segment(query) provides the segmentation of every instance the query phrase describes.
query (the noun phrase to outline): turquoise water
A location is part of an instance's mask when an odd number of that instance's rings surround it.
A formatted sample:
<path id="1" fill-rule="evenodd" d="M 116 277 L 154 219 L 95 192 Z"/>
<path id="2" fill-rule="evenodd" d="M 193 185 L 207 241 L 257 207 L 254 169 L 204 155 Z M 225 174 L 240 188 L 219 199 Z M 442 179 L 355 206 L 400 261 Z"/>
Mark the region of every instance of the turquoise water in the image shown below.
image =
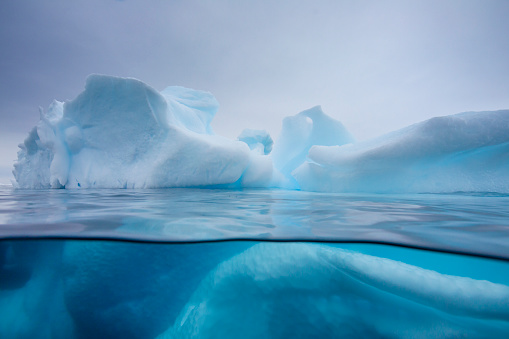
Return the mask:
<path id="1" fill-rule="evenodd" d="M 488 338 L 509 336 L 509 196 L 497 194 L 346 195 L 277 190 L 164 189 L 156 190 L 16 190 L 4 186 L 0 192 L 0 338 L 127 338 L 350 337 L 369 338 L 470 337 Z"/>

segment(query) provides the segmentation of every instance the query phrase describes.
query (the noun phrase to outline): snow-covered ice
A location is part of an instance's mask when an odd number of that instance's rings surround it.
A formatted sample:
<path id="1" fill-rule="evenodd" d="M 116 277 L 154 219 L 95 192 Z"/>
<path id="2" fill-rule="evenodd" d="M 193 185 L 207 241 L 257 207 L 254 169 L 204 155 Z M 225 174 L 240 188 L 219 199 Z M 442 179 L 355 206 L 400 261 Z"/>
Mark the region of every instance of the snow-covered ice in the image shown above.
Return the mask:
<path id="1" fill-rule="evenodd" d="M 308 161 L 300 166 L 293 174 L 303 190 L 342 192 L 455 192 L 459 191 L 478 192 L 509 192 L 509 110 L 488 112 L 471 112 L 442 117 L 433 118 L 369 141 L 337 147 L 313 146 L 308 155 Z"/>
<path id="2" fill-rule="evenodd" d="M 160 93 L 138 80 L 92 75 L 87 80 L 85 91 L 75 99 L 66 103 L 54 102 L 46 114 L 42 113 L 41 121 L 32 131 L 21 147 L 14 173 L 18 186 L 24 188 L 51 188 L 103 187 L 120 188 L 181 187 L 228 184 L 236 182 L 246 169 L 250 160 L 250 150 L 246 144 L 212 134 L 210 123 L 217 109 L 218 103 L 210 93 L 175 87 L 170 87 Z"/>
<path id="3" fill-rule="evenodd" d="M 18 188 L 104 188 L 209 187 L 278 187 L 316 191 L 345 192 L 449 192 L 462 191 L 509 193 L 509 111 L 473 112 L 434 118 L 368 141 L 357 142 L 340 122 L 328 116 L 317 106 L 285 119 L 279 139 L 274 143 L 266 131 L 245 129 L 236 141 L 213 134 L 210 124 L 220 106 L 211 93 L 174 86 L 159 92 L 139 80 L 99 75 L 92 75 L 87 79 L 85 89 L 76 99 L 64 103 L 55 101 L 45 113 L 41 111 L 41 120 L 21 145 L 13 173 Z"/>

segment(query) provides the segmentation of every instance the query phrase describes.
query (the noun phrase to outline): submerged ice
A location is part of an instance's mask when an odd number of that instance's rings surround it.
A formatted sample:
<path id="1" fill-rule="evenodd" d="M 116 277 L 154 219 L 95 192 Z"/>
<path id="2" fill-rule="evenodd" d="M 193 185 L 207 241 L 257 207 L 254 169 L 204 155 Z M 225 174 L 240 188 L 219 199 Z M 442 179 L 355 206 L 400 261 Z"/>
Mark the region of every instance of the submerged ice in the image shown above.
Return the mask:
<path id="1" fill-rule="evenodd" d="M 277 187 L 315 191 L 348 192 L 440 192 L 473 191 L 509 192 L 509 111 L 465 113 L 431 119 L 369 141 L 357 142 L 341 123 L 324 114 L 319 106 L 284 119 L 280 138 L 274 143 L 268 132 L 246 129 L 235 141 L 213 134 L 210 124 L 218 109 L 218 103 L 211 93 L 173 86 L 159 92 L 138 80 L 98 75 L 92 75 L 87 80 L 84 92 L 73 100 L 64 103 L 55 101 L 46 112 L 41 112 L 41 120 L 21 145 L 14 171 L 17 188 L 103 188 L 208 187 Z"/>
<path id="2" fill-rule="evenodd" d="M 501 281 L 489 281 L 447 274 L 390 259 L 327 245 L 290 243 L 261 243 L 233 242 L 206 244 L 143 244 L 114 242 L 62 241 L 17 241 L 0 243 L 0 253 L 13 252 L 17 258 L 0 267 L 0 337 L 5 338 L 177 338 L 344 337 L 367 338 L 421 338 L 438 337 L 501 338 L 509 334 L 509 287 L 507 283 L 507 263 L 486 263 L 489 268 L 497 270 Z M 14 282 L 5 285 L 6 269 Z M 450 255 L 442 254 L 441 262 L 448 262 Z M 469 267 L 469 258 L 463 258 L 465 268 Z M 413 256 L 406 252 L 405 259 Z"/>
<path id="3" fill-rule="evenodd" d="M 204 333 L 211 338 L 244 337 L 249 338 L 272 337 L 280 338 L 297 337 L 316 337 L 331 338 L 342 337 L 365 338 L 494 337 L 503 336 L 509 333 L 509 286 L 462 277 L 451 276 L 395 261 L 322 245 L 300 244 L 269 244 L 257 245 L 221 264 L 204 280 L 180 313 L 172 327 L 158 338 L 191 338 Z"/>

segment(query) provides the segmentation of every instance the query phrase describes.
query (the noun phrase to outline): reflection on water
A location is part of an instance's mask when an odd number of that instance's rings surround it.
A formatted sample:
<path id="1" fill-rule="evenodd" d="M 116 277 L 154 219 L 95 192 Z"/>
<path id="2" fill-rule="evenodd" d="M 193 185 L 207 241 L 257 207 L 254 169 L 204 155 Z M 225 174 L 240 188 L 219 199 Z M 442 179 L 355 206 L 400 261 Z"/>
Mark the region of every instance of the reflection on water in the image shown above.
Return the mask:
<path id="1" fill-rule="evenodd" d="M 476 254 L 509 259 L 509 196 L 493 194 L 464 194 L 444 195 L 430 194 L 408 195 L 371 195 L 337 194 L 276 190 L 163 189 L 151 190 L 17 190 L 2 188 L 0 192 L 0 238 L 25 237 L 42 237 L 109 238 L 151 241 L 194 241 L 236 239 L 268 240 L 353 241 L 378 242 L 432 249 Z"/>

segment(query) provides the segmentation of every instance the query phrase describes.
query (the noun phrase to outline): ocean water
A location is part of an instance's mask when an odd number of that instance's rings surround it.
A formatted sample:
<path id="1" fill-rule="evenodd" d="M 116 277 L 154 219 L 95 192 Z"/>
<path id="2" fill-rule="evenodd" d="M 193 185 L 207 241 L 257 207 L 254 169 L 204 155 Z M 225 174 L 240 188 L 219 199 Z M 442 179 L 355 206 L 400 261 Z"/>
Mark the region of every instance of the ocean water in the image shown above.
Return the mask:
<path id="1" fill-rule="evenodd" d="M 17 190 L 6 186 L 0 188 L 0 338 L 276 338 L 301 337 L 396 338 L 500 338 L 509 336 L 509 195 L 490 193 L 387 195 L 333 194 L 278 190 L 166 189 L 148 190 Z"/>

